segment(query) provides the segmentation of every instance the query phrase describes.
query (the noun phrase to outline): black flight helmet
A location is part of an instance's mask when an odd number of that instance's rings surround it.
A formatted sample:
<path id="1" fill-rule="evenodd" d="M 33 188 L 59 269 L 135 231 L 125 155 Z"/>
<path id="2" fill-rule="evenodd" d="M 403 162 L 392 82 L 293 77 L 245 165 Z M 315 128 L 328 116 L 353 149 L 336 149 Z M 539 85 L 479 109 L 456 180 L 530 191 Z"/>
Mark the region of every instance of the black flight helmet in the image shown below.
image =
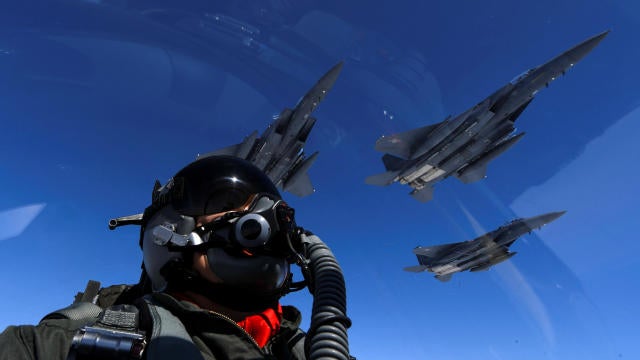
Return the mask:
<path id="1" fill-rule="evenodd" d="M 252 195 L 260 193 L 267 193 L 281 200 L 281 196 L 276 187 L 266 174 L 250 162 L 237 157 L 222 155 L 213 155 L 195 161 L 180 170 L 173 178 L 176 194 L 171 197 L 171 204 L 178 213 L 188 216 L 195 217 L 223 212 L 240 208 L 249 200 Z"/>

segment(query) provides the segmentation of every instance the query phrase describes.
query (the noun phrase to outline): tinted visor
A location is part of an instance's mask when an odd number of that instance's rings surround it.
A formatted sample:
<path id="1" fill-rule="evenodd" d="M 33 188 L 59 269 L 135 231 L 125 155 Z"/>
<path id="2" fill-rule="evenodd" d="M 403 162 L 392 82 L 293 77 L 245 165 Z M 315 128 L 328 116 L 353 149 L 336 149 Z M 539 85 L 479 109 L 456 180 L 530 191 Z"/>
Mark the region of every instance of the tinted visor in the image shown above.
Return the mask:
<path id="1" fill-rule="evenodd" d="M 175 175 L 174 180 L 177 189 L 177 196 L 173 197 L 172 204 L 179 213 L 190 216 L 200 216 L 238 209 L 247 203 L 252 195 L 259 193 L 268 193 L 280 198 L 280 194 L 270 179 L 259 169 L 249 162 L 242 159 L 230 156 L 211 156 L 196 161 L 190 164 Z"/>

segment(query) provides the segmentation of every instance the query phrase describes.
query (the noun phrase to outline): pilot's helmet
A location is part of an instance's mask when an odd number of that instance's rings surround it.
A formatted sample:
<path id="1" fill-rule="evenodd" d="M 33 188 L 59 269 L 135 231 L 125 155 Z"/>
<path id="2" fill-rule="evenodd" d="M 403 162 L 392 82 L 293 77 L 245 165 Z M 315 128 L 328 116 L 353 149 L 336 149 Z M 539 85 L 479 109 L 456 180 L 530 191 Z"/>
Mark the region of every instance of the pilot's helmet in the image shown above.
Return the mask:
<path id="1" fill-rule="evenodd" d="M 225 291 L 227 295 L 235 293 L 256 298 L 278 296 L 290 275 L 289 263 L 285 257 L 260 254 L 248 256 L 231 252 L 223 247 L 203 247 L 201 251 L 190 247 L 182 248 L 158 241 L 158 228 L 172 230 L 176 237 L 197 238 L 199 242 L 214 241 L 204 236 L 196 236 L 198 219 L 209 215 L 243 210 L 258 194 L 273 201 L 281 200 L 281 196 L 276 187 L 266 174 L 248 161 L 233 156 L 210 156 L 198 160 L 181 169 L 164 187 L 157 184 L 154 190 L 152 205 L 146 209 L 143 219 L 143 230 L 141 238 L 145 270 L 151 281 L 153 291 L 161 291 L 184 288 L 184 286 L 199 287 L 199 291 L 210 294 L 203 286 L 214 288 L 216 292 Z M 202 279 L 195 273 L 189 271 L 195 250 L 205 254 L 210 269 L 220 281 L 213 284 Z"/>

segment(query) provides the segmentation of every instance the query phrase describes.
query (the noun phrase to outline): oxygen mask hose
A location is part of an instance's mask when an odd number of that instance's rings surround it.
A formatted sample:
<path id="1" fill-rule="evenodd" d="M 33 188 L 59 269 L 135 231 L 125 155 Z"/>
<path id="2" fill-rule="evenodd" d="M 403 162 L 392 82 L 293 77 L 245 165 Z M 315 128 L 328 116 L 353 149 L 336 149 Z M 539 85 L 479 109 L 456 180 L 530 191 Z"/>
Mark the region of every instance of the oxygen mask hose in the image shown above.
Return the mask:
<path id="1" fill-rule="evenodd" d="M 317 236 L 301 234 L 301 240 L 306 249 L 309 271 L 311 277 L 309 287 L 314 299 L 310 326 L 305 343 L 305 350 L 308 360 L 326 359 L 347 360 L 351 359 L 349 350 L 347 330 L 351 325 L 351 321 L 346 315 L 347 305 L 345 283 L 342 271 L 335 257 L 329 248 Z"/>

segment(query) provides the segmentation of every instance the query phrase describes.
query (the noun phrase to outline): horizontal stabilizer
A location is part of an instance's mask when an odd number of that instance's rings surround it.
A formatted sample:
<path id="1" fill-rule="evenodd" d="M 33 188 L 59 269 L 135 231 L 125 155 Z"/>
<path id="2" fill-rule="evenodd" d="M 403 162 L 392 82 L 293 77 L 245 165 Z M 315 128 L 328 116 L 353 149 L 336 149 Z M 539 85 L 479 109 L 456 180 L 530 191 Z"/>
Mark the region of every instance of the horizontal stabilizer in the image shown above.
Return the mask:
<path id="1" fill-rule="evenodd" d="M 441 281 L 442 282 L 447 282 L 451 280 L 452 276 L 452 274 L 447 274 L 445 275 L 435 275 L 435 278 Z"/>
<path id="2" fill-rule="evenodd" d="M 382 160 L 387 171 L 397 171 L 403 168 L 403 167 L 407 161 L 401 158 L 394 156 L 390 154 L 385 154 L 382 158 Z"/>
<path id="3" fill-rule="evenodd" d="M 426 202 L 430 201 L 433 197 L 433 187 L 431 186 L 427 185 L 422 188 L 423 189 L 417 190 L 413 190 L 410 194 L 412 197 L 421 202 Z"/>
<path id="4" fill-rule="evenodd" d="M 370 176 L 365 179 L 365 183 L 370 185 L 374 185 L 383 186 L 393 183 L 394 179 L 397 177 L 398 173 L 397 171 L 387 171 L 387 172 L 374 175 Z"/>
<path id="5" fill-rule="evenodd" d="M 403 269 L 404 271 L 413 272 L 417 273 L 425 271 L 428 269 L 426 266 L 420 265 L 416 265 L 418 266 L 412 266 L 406 267 Z"/>
<path id="6" fill-rule="evenodd" d="M 407 159 L 410 158 L 414 150 L 421 145 L 432 131 L 442 124 L 443 122 L 426 126 L 400 133 L 381 137 L 376 141 L 375 150 Z"/>

